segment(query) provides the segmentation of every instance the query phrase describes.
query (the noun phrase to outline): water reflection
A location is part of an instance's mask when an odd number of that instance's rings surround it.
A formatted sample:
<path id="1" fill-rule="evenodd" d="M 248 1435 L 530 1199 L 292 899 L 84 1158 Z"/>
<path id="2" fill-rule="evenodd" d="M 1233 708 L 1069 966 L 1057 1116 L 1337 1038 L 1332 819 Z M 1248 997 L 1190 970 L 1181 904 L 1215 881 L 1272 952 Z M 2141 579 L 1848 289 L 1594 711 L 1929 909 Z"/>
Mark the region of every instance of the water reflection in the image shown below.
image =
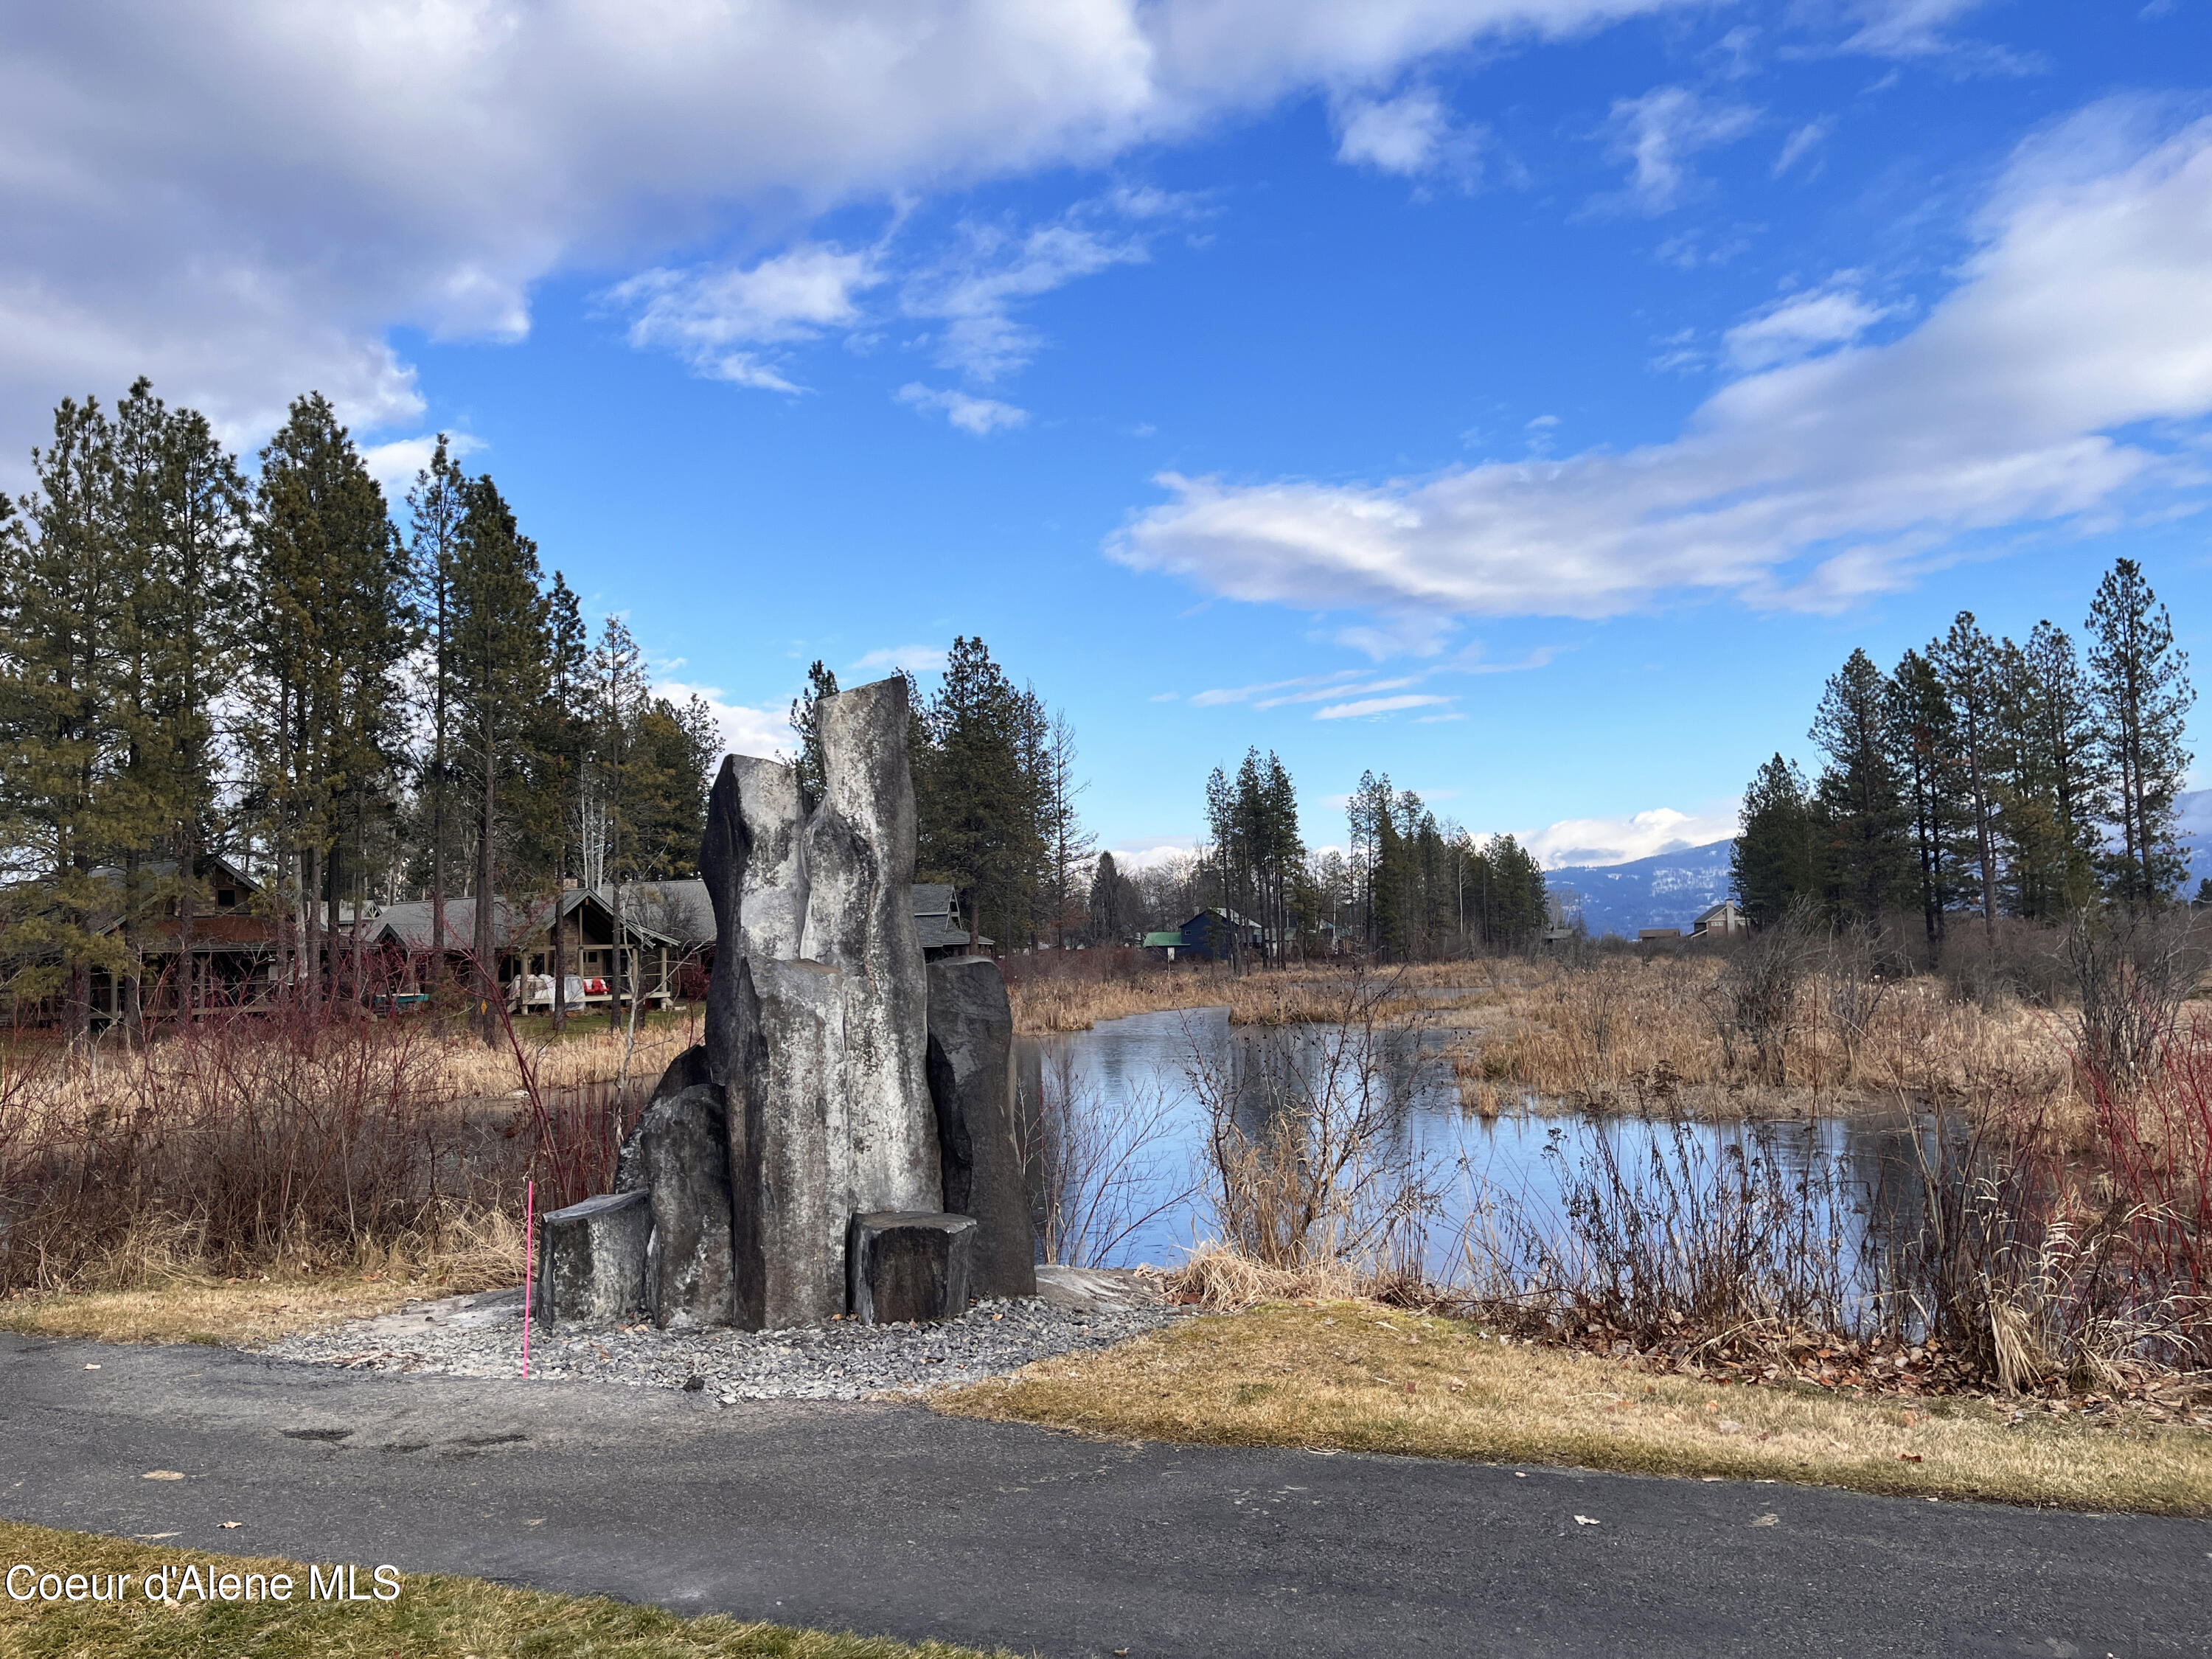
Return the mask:
<path id="1" fill-rule="evenodd" d="M 1431 1273 L 1453 1274 L 1462 1228 L 1486 1206 L 1506 1201 L 1535 1224 L 1564 1223 L 1565 1185 L 1591 1162 L 1608 1158 L 1632 1184 L 1685 1134 L 1696 1154 L 1718 1158 L 1730 1146 L 1757 1151 L 1792 1178 L 1832 1182 L 1839 1191 L 1840 1254 L 1854 1257 L 1869 1227 L 1881 1238 L 1918 1228 L 1922 1152 L 1914 1139 L 1934 1131 L 1899 1114 L 1886 1119 L 1858 1115 L 1775 1123 L 1676 1124 L 1632 1116 L 1515 1115 L 1486 1120 L 1464 1111 L 1437 1037 L 1397 1030 L 1378 1034 L 1389 1153 L 1426 1170 L 1440 1197 L 1426 1244 Z M 1150 1150 L 1151 1179 L 1170 1203 L 1123 1238 L 1104 1265 L 1173 1265 L 1216 1230 L 1202 1170 L 1210 1121 L 1191 1072 L 1237 1060 L 1236 1123 L 1248 1136 L 1263 1134 L 1284 1091 L 1258 1085 L 1267 1067 L 1289 1068 L 1310 1088 L 1323 1085 L 1337 1033 L 1313 1026 L 1230 1027 L 1225 1008 L 1148 1013 L 1104 1023 L 1088 1031 L 1020 1040 L 1017 1048 L 1023 1096 L 1032 1109 L 1042 1089 L 1059 1097 L 1090 1096 L 1110 1113 L 1126 1103 L 1166 1103 L 1161 1139 Z"/>

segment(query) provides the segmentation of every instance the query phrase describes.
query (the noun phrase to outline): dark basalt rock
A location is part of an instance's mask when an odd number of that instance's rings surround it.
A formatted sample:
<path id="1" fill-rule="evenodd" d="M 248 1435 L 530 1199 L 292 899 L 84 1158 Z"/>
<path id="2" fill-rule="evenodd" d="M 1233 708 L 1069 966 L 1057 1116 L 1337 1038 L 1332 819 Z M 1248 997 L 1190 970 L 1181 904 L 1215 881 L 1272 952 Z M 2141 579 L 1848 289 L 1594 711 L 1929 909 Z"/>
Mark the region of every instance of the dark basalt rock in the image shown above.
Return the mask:
<path id="1" fill-rule="evenodd" d="M 651 1197 L 642 1190 L 595 1197 L 538 1217 L 537 1313 L 550 1322 L 605 1323 L 637 1316 L 647 1308 L 647 1256 L 653 1221 Z"/>
<path id="2" fill-rule="evenodd" d="M 969 1306 L 970 1257 L 976 1224 L 970 1217 L 936 1212 L 878 1212 L 854 1215 L 847 1254 L 851 1311 L 863 1324 L 941 1321 L 963 1316 Z"/>
<path id="3" fill-rule="evenodd" d="M 736 1313 L 727 1121 L 722 1091 L 710 1083 L 699 1083 L 653 1101 L 625 1144 L 617 1164 L 617 1192 L 642 1189 L 650 1194 L 652 1227 L 646 1270 L 647 1297 L 655 1323 L 662 1328 L 732 1323 Z M 674 1077 L 684 1063 L 681 1058 L 669 1070 Z"/>
<path id="4" fill-rule="evenodd" d="M 976 1224 L 968 1293 L 980 1299 L 1036 1295 L 1035 1231 L 1016 1129 L 1017 1106 L 1011 1006 L 1002 973 L 994 961 L 977 957 L 941 961 L 928 966 L 927 1077 L 936 1118 L 945 1211 L 974 1217 Z"/>

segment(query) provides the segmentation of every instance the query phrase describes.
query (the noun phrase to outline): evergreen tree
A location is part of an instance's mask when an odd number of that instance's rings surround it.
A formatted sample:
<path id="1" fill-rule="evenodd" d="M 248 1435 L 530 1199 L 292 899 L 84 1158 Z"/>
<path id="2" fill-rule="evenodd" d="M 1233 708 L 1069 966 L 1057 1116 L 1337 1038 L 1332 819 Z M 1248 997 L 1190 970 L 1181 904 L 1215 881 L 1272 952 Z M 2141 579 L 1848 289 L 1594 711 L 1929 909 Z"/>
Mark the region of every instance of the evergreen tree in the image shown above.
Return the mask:
<path id="1" fill-rule="evenodd" d="M 254 793 L 276 854 L 296 984 L 311 990 L 318 984 L 335 925 L 338 895 L 334 863 L 346 803 L 388 766 L 398 706 L 394 675 L 412 642 L 405 555 L 387 518 L 382 493 L 326 399 L 312 392 L 293 403 L 288 421 L 262 452 L 252 535 L 252 605 L 247 620 Z"/>
<path id="2" fill-rule="evenodd" d="M 442 963 L 446 951 L 446 902 L 449 890 L 449 856 L 453 828 L 448 813 L 453 785 L 452 715 L 454 612 L 451 589 L 466 508 L 466 478 L 449 456 L 447 435 L 441 433 L 429 465 L 419 473 L 406 498 L 410 515 L 410 544 L 416 608 L 425 632 L 424 673 L 429 722 L 428 750 L 420 771 L 420 793 L 427 799 L 432 959 Z"/>
<path id="3" fill-rule="evenodd" d="M 2184 743 L 2184 722 L 2196 695 L 2187 676 L 2187 655 L 2176 647 L 2171 620 L 2134 561 L 2122 557 L 2102 580 L 2089 614 L 2088 694 L 2095 715 L 2095 744 L 2111 821 L 2120 846 L 2106 860 L 2112 892 L 2124 903 L 2154 904 L 2167 898 L 2186 872 L 2176 829 L 2175 802 L 2191 757 Z"/>
<path id="4" fill-rule="evenodd" d="M 454 541 L 449 599 L 453 639 L 448 654 L 457 753 L 468 765 L 475 799 L 474 924 L 471 944 L 481 1031 L 487 1044 L 496 1043 L 501 1034 L 497 902 L 512 813 L 503 814 L 507 786 L 525 781 L 529 757 L 524 741 L 547 696 L 550 621 L 534 543 L 520 534 L 513 513 L 489 475 L 467 481 L 463 489 L 464 514 Z"/>
<path id="5" fill-rule="evenodd" d="M 1915 869 L 1914 890 L 1922 910 L 1927 940 L 1931 951 L 1940 949 L 1953 896 L 1948 848 L 1957 813 L 1954 799 L 1954 723 L 1950 701 L 1933 663 L 1920 653 L 1907 650 L 1892 678 L 1889 732 L 1894 769 L 1901 784 Z"/>
<path id="6" fill-rule="evenodd" d="M 2087 813 L 2090 794 L 2088 764 L 2093 734 L 2086 679 L 2069 637 L 2045 621 L 2038 624 L 2024 648 L 2007 639 L 1999 647 L 1997 708 L 2004 775 L 1998 792 L 2006 893 L 2021 915 L 2051 921 L 2087 903 L 2094 892 L 2094 873 Z"/>
<path id="7" fill-rule="evenodd" d="M 803 809 L 809 811 L 821 800 L 823 791 L 823 763 L 817 714 L 818 706 L 825 699 L 837 695 L 839 688 L 836 674 L 818 659 L 809 668 L 807 690 L 791 702 L 788 723 L 800 741 L 800 751 L 795 763 L 799 782 Z M 918 701 L 911 706 L 919 710 Z M 910 697 L 914 690 L 909 681 Z"/>
<path id="8" fill-rule="evenodd" d="M 1038 718 L 1035 701 L 1012 685 L 981 640 L 956 637 L 935 696 L 930 700 L 922 726 L 923 744 L 916 772 L 922 870 L 955 887 L 975 936 L 989 922 L 1002 941 L 1030 932 L 1034 879 L 1046 847 L 1040 823 L 1039 779 L 1024 763 L 1033 757 Z"/>
<path id="9" fill-rule="evenodd" d="M 1951 707 L 1958 775 L 1966 816 L 1956 855 L 1972 869 L 1987 935 L 1994 939 L 1999 885 L 1997 806 L 2003 778 L 1998 650 L 1969 611 L 1960 611 L 1945 638 L 1931 642 L 1926 655 L 1936 670 Z"/>
<path id="10" fill-rule="evenodd" d="M 62 998 L 64 1030 L 79 1039 L 90 1030 L 92 972 L 123 972 L 121 943 L 93 926 L 115 898 L 112 884 L 94 873 L 129 830 L 117 814 L 114 788 L 128 738 L 115 718 L 118 640 L 131 580 L 122 557 L 112 426 L 95 400 L 65 399 L 56 408 L 52 445 L 32 452 L 35 489 L 25 503 L 25 524 L 9 520 L 5 576 L 0 599 L 0 776 L 12 834 L 41 896 L 15 918 L 9 945 L 21 968 L 13 988 L 21 999 Z"/>
<path id="11" fill-rule="evenodd" d="M 1741 828 L 1731 850 L 1732 890 L 1753 924 L 1765 927 L 1778 921 L 1800 897 L 1818 898 L 1822 886 L 1816 812 L 1801 771 L 1778 753 L 1758 770 L 1745 793 L 1741 812 Z"/>
<path id="12" fill-rule="evenodd" d="M 1094 865 L 1087 908 L 1087 931 L 1091 944 L 1108 946 L 1118 945 L 1143 927 L 1143 902 L 1133 882 L 1121 872 L 1110 851 L 1100 853 Z"/>
<path id="13" fill-rule="evenodd" d="M 1839 672 L 1828 680 L 1809 735 L 1830 757 L 1817 786 L 1818 815 L 1826 842 L 1827 881 L 1832 909 L 1844 919 L 1874 923 L 1911 891 L 1911 859 L 1907 815 L 1893 761 L 1889 726 L 1894 688 L 1863 650 L 1855 650 Z"/>

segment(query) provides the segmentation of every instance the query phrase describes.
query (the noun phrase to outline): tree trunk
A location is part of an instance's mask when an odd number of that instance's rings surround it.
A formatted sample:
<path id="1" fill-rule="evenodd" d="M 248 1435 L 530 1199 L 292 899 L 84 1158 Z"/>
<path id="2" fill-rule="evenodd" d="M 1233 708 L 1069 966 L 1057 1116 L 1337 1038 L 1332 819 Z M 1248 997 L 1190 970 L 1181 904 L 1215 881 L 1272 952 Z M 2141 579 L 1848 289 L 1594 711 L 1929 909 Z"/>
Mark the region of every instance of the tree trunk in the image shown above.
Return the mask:
<path id="1" fill-rule="evenodd" d="M 486 731 L 477 860 L 473 939 L 482 1036 L 486 1046 L 496 1046 L 500 1034 L 500 1021 L 497 940 L 495 930 L 496 906 L 495 855 L 495 763 L 489 735 Z"/>

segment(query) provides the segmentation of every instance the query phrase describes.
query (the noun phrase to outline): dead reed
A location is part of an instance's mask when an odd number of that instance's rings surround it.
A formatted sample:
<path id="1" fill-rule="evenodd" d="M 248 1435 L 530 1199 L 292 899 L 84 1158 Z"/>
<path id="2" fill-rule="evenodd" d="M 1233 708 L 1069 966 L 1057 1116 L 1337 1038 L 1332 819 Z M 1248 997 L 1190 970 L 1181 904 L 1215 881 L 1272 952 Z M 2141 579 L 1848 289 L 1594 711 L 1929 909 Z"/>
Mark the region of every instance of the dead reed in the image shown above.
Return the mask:
<path id="1" fill-rule="evenodd" d="M 535 1179 L 544 1203 L 568 1202 L 604 1188 L 623 1128 L 658 1071 L 690 1035 L 678 1021 L 642 1028 L 623 1085 L 624 1039 L 604 1031 L 550 1042 L 513 1031 L 496 1050 L 428 1018 L 372 1020 L 354 1006 L 302 1003 L 267 1012 L 218 1011 L 134 1047 L 113 1042 L 74 1050 L 20 1031 L 0 1042 L 0 1291 L 117 1288 L 209 1275 L 436 1269 L 446 1281 L 495 1279 L 486 1252 L 518 1254 L 524 1182 Z"/>

